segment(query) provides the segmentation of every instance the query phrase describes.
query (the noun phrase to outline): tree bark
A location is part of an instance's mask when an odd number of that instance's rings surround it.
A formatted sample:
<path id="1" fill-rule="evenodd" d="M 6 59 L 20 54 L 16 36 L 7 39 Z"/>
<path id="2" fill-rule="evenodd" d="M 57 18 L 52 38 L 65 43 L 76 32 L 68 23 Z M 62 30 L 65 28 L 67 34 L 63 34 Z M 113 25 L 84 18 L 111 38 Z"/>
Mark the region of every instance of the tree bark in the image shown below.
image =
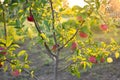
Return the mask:
<path id="1" fill-rule="evenodd" d="M 54 61 L 54 79 L 52 80 L 58 80 L 58 72 L 59 60 L 59 53 L 58 51 Z"/>

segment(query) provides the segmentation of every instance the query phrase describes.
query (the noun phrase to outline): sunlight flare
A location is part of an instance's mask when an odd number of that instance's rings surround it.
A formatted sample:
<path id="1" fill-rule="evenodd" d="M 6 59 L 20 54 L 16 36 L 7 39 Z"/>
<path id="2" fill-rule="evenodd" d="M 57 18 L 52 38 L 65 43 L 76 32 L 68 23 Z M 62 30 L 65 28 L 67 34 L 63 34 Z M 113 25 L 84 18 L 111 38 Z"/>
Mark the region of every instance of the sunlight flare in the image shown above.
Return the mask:
<path id="1" fill-rule="evenodd" d="M 84 7 L 87 3 L 84 2 L 84 0 L 68 0 L 69 6 L 72 7 L 76 5 L 81 6 L 79 7 Z"/>

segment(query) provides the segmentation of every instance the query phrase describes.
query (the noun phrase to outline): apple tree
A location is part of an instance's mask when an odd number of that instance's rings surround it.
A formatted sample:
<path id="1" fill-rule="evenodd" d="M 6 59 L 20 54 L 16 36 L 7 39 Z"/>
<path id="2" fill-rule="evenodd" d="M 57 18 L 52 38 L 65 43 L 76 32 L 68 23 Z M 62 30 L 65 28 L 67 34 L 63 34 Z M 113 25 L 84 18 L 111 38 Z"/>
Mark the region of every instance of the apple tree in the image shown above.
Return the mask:
<path id="1" fill-rule="evenodd" d="M 54 66 L 54 80 L 57 80 L 58 73 L 60 66 L 60 60 L 64 58 L 68 65 L 65 66 L 65 68 L 68 68 L 71 73 L 80 77 L 80 72 L 81 70 L 85 70 L 89 68 L 92 68 L 92 66 L 101 63 L 107 63 L 105 62 L 111 63 L 113 60 L 111 56 L 112 55 L 114 54 L 116 58 L 119 58 L 119 47 L 120 47 L 116 41 L 112 38 L 109 42 L 100 41 L 96 41 L 94 37 L 97 31 L 106 34 L 113 31 L 114 30 L 116 34 L 116 28 L 115 28 L 117 23 L 109 16 L 106 15 L 104 10 L 101 10 L 101 5 L 106 5 L 107 1 L 105 0 L 83 0 L 88 4 L 83 7 L 75 6 L 71 8 L 68 5 L 67 1 L 65 0 L 4 0 L 0 0 L 1 1 L 0 8 L 0 14 L 3 16 L 0 16 L 1 23 L 4 28 L 3 29 L 4 36 L 2 36 L 0 40 L 1 44 L 0 43 L 1 62 L 0 66 L 2 67 L 2 65 L 6 71 L 8 64 L 5 64 L 7 61 L 11 67 L 12 73 L 12 75 L 18 76 L 19 72 L 20 71 L 25 70 L 26 66 L 29 67 L 29 60 L 27 59 L 28 55 L 25 50 L 23 50 L 18 53 L 13 53 L 14 49 L 15 51 L 17 46 L 18 47 L 17 41 L 23 40 L 24 42 L 24 39 L 29 37 L 32 39 L 36 39 L 36 42 L 46 49 L 48 56 L 53 60 Z M 32 28 L 27 25 L 27 29 L 24 25 L 25 20 L 26 21 L 27 21 L 34 24 L 34 28 Z M 65 57 L 61 57 L 62 53 L 64 55 L 66 54 L 69 53 L 69 56 Z"/>

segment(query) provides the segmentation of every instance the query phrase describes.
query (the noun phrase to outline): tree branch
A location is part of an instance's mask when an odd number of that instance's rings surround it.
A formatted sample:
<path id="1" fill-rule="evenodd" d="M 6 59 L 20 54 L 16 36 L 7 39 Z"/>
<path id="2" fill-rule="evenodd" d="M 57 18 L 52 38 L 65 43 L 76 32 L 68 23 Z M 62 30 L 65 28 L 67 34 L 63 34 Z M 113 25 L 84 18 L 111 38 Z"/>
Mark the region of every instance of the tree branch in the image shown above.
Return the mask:
<path id="1" fill-rule="evenodd" d="M 108 24 L 100 13 L 97 11 L 98 14 L 105 24 Z"/>
<path id="2" fill-rule="evenodd" d="M 53 54 L 50 49 L 46 42 L 47 41 L 44 41 L 44 45 L 48 53 L 48 55 L 53 59 L 55 59 L 53 58 L 57 56 Z M 42 34 L 42 32 L 39 28 L 39 25 L 35 19 L 32 13 L 31 7 L 30 9 L 30 14 L 33 18 L 34 23 L 37 30 L 39 34 Z M 40 36 L 42 39 L 43 40 L 44 40 L 43 36 L 40 35 Z M 49 54 L 50 54 L 51 55 L 49 55 Z"/>
<path id="3" fill-rule="evenodd" d="M 60 72 L 66 69 L 72 64 L 74 63 L 72 62 L 70 62 L 70 63 L 60 69 L 59 72 Z"/>
<path id="4" fill-rule="evenodd" d="M 76 31 L 68 41 L 67 40 L 65 44 L 62 45 L 64 46 L 62 46 L 57 50 L 60 50 L 64 48 L 65 46 L 66 45 L 75 37 L 79 30 L 77 27 Z M 82 21 L 80 25 L 81 27 L 85 21 Z"/>
<path id="5" fill-rule="evenodd" d="M 23 70 L 23 71 L 30 75 L 32 74 L 28 71 L 29 70 L 24 69 Z M 35 80 L 39 80 L 39 78 L 34 75 L 33 76 Z"/>
<path id="6" fill-rule="evenodd" d="M 33 22 L 34 20 L 35 27 L 37 30 L 39 34 L 42 34 L 42 32 L 39 28 L 39 25 L 35 19 L 33 14 L 32 11 L 31 6 L 29 10 L 30 12 L 30 14 L 33 18 Z M 50 56 L 53 60 L 55 56 L 56 57 L 51 51 L 49 47 L 50 46 L 48 46 L 46 41 L 44 41 L 44 45 L 47 51 L 49 56 Z M 43 39 L 41 40 L 44 40 L 43 36 L 40 35 L 41 38 Z M 28 0 L 25 1 L 28 2 Z"/>
<path id="7" fill-rule="evenodd" d="M 54 13 L 53 4 L 52 0 L 49 0 L 50 4 L 50 6 L 52 14 L 52 22 L 53 32 L 53 36 L 55 44 L 57 45 L 57 42 L 55 30 L 55 18 Z"/>
<path id="8" fill-rule="evenodd" d="M 10 61 L 11 60 L 6 59 L 5 61 L 9 62 L 10 64 L 17 65 L 15 63 Z M 32 74 L 28 71 L 29 70 L 24 69 L 22 69 L 23 71 L 30 75 Z M 40 80 L 34 75 L 32 76 L 36 79 L 34 80 Z"/>
<path id="9" fill-rule="evenodd" d="M 64 46 L 62 46 L 57 50 L 60 50 L 64 48 L 65 46 L 66 45 L 75 37 L 79 30 L 79 28 L 77 28 L 76 31 L 71 38 L 67 41 L 66 42 L 66 43 L 62 45 Z M 80 25 L 81 27 L 85 22 L 85 20 L 83 20 Z M 88 17 L 92 14 L 92 10 L 88 15 Z M 91 7 L 91 9 L 92 9 L 92 8 Z"/>

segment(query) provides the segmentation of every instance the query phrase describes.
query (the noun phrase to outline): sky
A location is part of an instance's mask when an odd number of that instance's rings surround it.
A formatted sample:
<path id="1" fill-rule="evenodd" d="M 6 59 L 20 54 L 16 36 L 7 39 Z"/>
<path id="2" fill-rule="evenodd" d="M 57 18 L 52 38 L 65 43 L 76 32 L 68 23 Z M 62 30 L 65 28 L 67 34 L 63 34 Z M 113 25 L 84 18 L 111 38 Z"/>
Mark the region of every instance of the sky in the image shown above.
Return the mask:
<path id="1" fill-rule="evenodd" d="M 82 7 L 86 4 L 84 1 L 85 0 L 68 0 L 70 8 L 71 7 L 75 5 L 78 5 Z"/>

